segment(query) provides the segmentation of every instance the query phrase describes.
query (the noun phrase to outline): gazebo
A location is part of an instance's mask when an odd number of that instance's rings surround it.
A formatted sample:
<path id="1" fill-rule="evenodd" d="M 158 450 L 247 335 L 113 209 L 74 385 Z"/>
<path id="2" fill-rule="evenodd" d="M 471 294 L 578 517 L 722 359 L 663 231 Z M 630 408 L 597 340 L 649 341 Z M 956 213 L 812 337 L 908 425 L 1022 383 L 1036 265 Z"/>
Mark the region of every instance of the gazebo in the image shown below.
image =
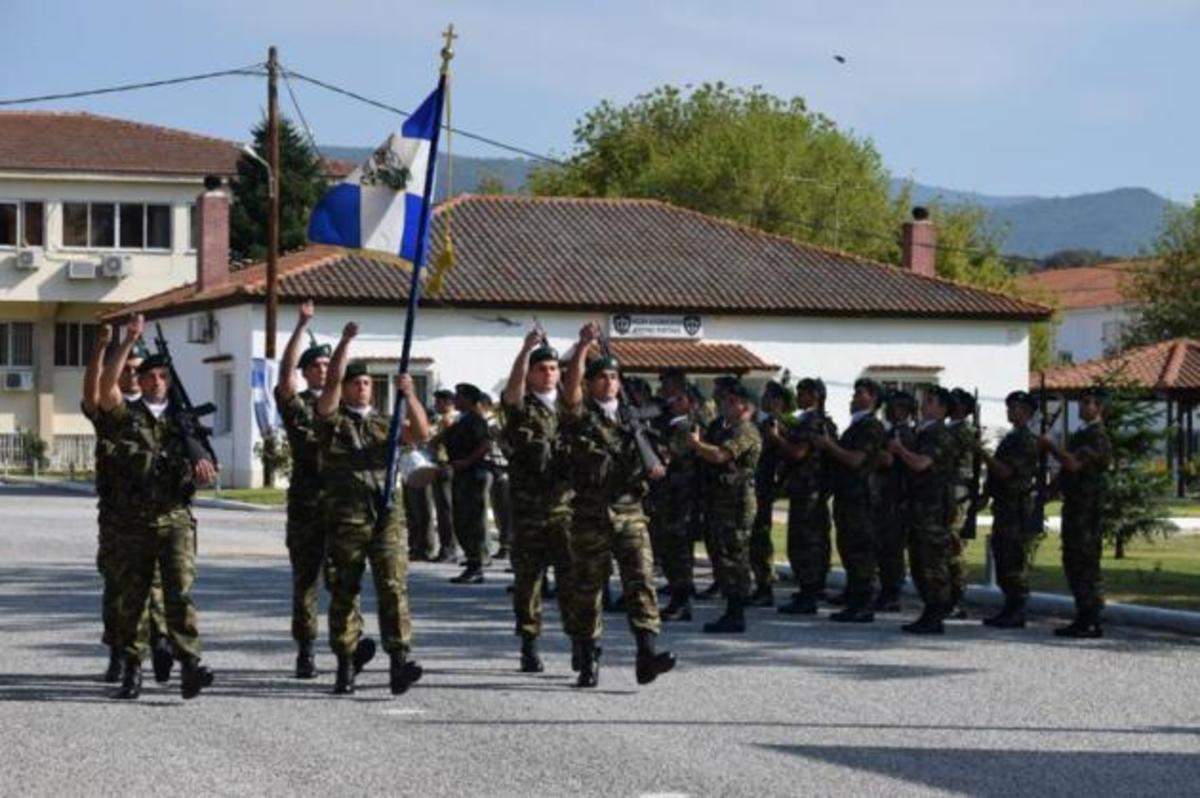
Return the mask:
<path id="1" fill-rule="evenodd" d="M 1062 395 L 1065 399 L 1076 398 L 1083 390 L 1100 382 L 1105 375 L 1120 372 L 1143 390 L 1148 398 L 1164 402 L 1166 406 L 1166 424 L 1176 430 L 1174 440 L 1169 442 L 1166 453 L 1168 467 L 1175 474 L 1177 495 L 1182 498 L 1185 494 L 1187 474 L 1197 449 L 1194 427 L 1194 418 L 1200 395 L 1200 339 L 1178 338 L 1151 345 L 1130 349 L 1115 355 L 1044 371 L 1046 390 Z M 1031 388 L 1040 388 L 1041 372 L 1031 374 Z"/>

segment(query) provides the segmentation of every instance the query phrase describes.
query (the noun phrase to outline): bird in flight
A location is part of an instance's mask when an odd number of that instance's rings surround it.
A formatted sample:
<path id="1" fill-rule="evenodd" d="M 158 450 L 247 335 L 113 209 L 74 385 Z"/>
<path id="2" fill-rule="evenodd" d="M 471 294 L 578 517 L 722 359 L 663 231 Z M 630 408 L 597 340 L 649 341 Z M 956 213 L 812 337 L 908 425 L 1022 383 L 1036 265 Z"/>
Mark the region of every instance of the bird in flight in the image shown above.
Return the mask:
<path id="1" fill-rule="evenodd" d="M 843 56 L 836 53 L 833 57 L 835 61 L 841 64 L 845 64 L 847 59 Z"/>

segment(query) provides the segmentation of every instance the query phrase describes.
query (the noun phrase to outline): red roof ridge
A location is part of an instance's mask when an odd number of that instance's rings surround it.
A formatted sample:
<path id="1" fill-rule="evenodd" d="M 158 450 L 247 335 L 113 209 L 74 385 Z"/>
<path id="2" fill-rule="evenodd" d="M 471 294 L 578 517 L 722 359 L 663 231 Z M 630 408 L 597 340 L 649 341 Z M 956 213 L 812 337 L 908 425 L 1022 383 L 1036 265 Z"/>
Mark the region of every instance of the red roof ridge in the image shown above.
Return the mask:
<path id="1" fill-rule="evenodd" d="M 1162 384 L 1170 386 L 1177 382 L 1189 348 L 1198 342 L 1185 338 L 1179 338 L 1169 342 L 1172 350 L 1167 360 L 1162 377 Z"/>

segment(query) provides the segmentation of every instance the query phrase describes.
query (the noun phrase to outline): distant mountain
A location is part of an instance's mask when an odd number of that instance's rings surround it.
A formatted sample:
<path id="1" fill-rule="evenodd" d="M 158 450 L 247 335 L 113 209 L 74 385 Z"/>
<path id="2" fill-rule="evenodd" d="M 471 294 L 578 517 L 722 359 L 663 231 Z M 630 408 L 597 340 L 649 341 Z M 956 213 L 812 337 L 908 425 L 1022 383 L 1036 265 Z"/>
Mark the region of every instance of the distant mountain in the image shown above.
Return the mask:
<path id="1" fill-rule="evenodd" d="M 532 165 L 529 160 L 516 158 L 484 158 L 454 155 L 453 160 L 453 193 L 475 192 L 485 177 L 499 179 L 509 193 L 524 189 Z M 363 163 L 374 149 L 366 147 L 322 146 L 319 151 L 325 157 L 357 163 Z M 446 168 L 445 154 L 440 154 L 435 191 L 435 197 L 439 200 L 447 195 L 447 181 L 450 175 Z"/>
<path id="2" fill-rule="evenodd" d="M 972 204 L 988 209 L 1003 207 L 1040 199 L 1036 196 L 998 196 L 928 185 L 913 183 L 912 188 L 913 203 L 919 205 L 927 205 L 936 201 L 948 205 Z M 895 178 L 891 182 L 891 192 L 894 197 L 907 182 Z"/>

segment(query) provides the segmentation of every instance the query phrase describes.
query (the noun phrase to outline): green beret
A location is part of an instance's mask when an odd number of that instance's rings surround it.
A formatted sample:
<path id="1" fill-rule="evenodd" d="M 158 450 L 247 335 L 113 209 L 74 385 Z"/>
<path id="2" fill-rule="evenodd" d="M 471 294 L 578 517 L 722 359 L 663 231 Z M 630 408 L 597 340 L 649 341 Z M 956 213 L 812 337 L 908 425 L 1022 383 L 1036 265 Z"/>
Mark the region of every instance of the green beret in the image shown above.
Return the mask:
<path id="1" fill-rule="evenodd" d="M 960 387 L 957 387 L 949 392 L 951 399 L 951 403 L 964 409 L 968 412 L 974 411 L 975 401 L 973 394 Z"/>
<path id="2" fill-rule="evenodd" d="M 137 369 L 138 374 L 144 374 L 156 368 L 171 368 L 171 360 L 169 356 L 162 354 L 154 353 L 143 358 Z"/>
<path id="3" fill-rule="evenodd" d="M 619 371 L 620 367 L 619 361 L 614 357 L 607 357 L 601 356 L 588 361 L 585 370 L 585 378 L 590 380 L 605 371 Z"/>
<path id="4" fill-rule="evenodd" d="M 483 392 L 476 386 L 466 382 L 456 384 L 455 389 L 455 395 L 460 396 L 469 402 L 474 404 L 479 402 Z"/>
<path id="5" fill-rule="evenodd" d="M 298 365 L 301 370 L 305 369 L 314 361 L 320 358 L 329 358 L 331 355 L 331 348 L 329 344 L 312 345 L 305 350 L 299 359 Z"/>
<path id="6" fill-rule="evenodd" d="M 355 360 L 350 362 L 347 366 L 343 377 L 343 381 L 351 380 L 359 377 L 368 375 L 367 362 L 360 360 Z"/>
<path id="7" fill-rule="evenodd" d="M 738 382 L 730 386 L 726 390 L 726 396 L 738 399 L 745 402 L 753 402 L 754 399 L 749 389 L 742 383 Z"/>
<path id="8" fill-rule="evenodd" d="M 870 378 L 863 377 L 856 380 L 853 387 L 856 391 L 861 388 L 866 390 L 876 397 L 881 399 L 883 396 L 882 388 L 878 382 Z"/>
<path id="9" fill-rule="evenodd" d="M 1085 399 L 1089 398 L 1097 400 L 1103 403 L 1109 402 L 1110 396 L 1106 388 L 1099 386 L 1089 386 L 1080 393 L 1080 398 Z"/>
<path id="10" fill-rule="evenodd" d="M 714 379 L 714 387 L 718 389 L 726 390 L 740 383 L 740 378 L 734 375 L 720 375 Z"/>
<path id="11" fill-rule="evenodd" d="M 786 388 L 779 382 L 772 380 L 766 383 L 763 390 L 763 397 L 777 397 L 782 398 L 786 397 Z"/>
<path id="12" fill-rule="evenodd" d="M 945 408 L 949 408 L 954 400 L 953 392 L 941 386 L 932 386 L 928 390 L 926 395 L 934 398 Z"/>
<path id="13" fill-rule="evenodd" d="M 454 391 L 444 388 L 440 388 L 434 392 L 434 398 L 437 400 L 452 400 L 455 395 Z"/>
<path id="14" fill-rule="evenodd" d="M 1021 404 L 1025 406 L 1032 412 L 1036 411 L 1038 403 L 1034 396 L 1027 391 L 1021 390 L 1015 390 L 1008 394 L 1005 399 L 1006 405 L 1013 404 Z"/>
<path id="15" fill-rule="evenodd" d="M 912 394 L 903 390 L 891 390 L 887 395 L 884 402 L 890 406 L 904 407 L 907 408 L 909 413 L 912 413 L 916 406 L 916 401 Z"/>
<path id="16" fill-rule="evenodd" d="M 530 365 L 536 364 L 544 361 L 559 360 L 559 353 L 552 347 L 548 345 L 543 345 L 532 351 L 529 357 L 529 361 Z"/>
<path id="17" fill-rule="evenodd" d="M 807 377 L 800 380 L 797 384 L 797 392 L 802 391 L 810 391 L 816 394 L 823 399 L 826 395 L 826 387 L 824 383 L 820 378 Z"/>

